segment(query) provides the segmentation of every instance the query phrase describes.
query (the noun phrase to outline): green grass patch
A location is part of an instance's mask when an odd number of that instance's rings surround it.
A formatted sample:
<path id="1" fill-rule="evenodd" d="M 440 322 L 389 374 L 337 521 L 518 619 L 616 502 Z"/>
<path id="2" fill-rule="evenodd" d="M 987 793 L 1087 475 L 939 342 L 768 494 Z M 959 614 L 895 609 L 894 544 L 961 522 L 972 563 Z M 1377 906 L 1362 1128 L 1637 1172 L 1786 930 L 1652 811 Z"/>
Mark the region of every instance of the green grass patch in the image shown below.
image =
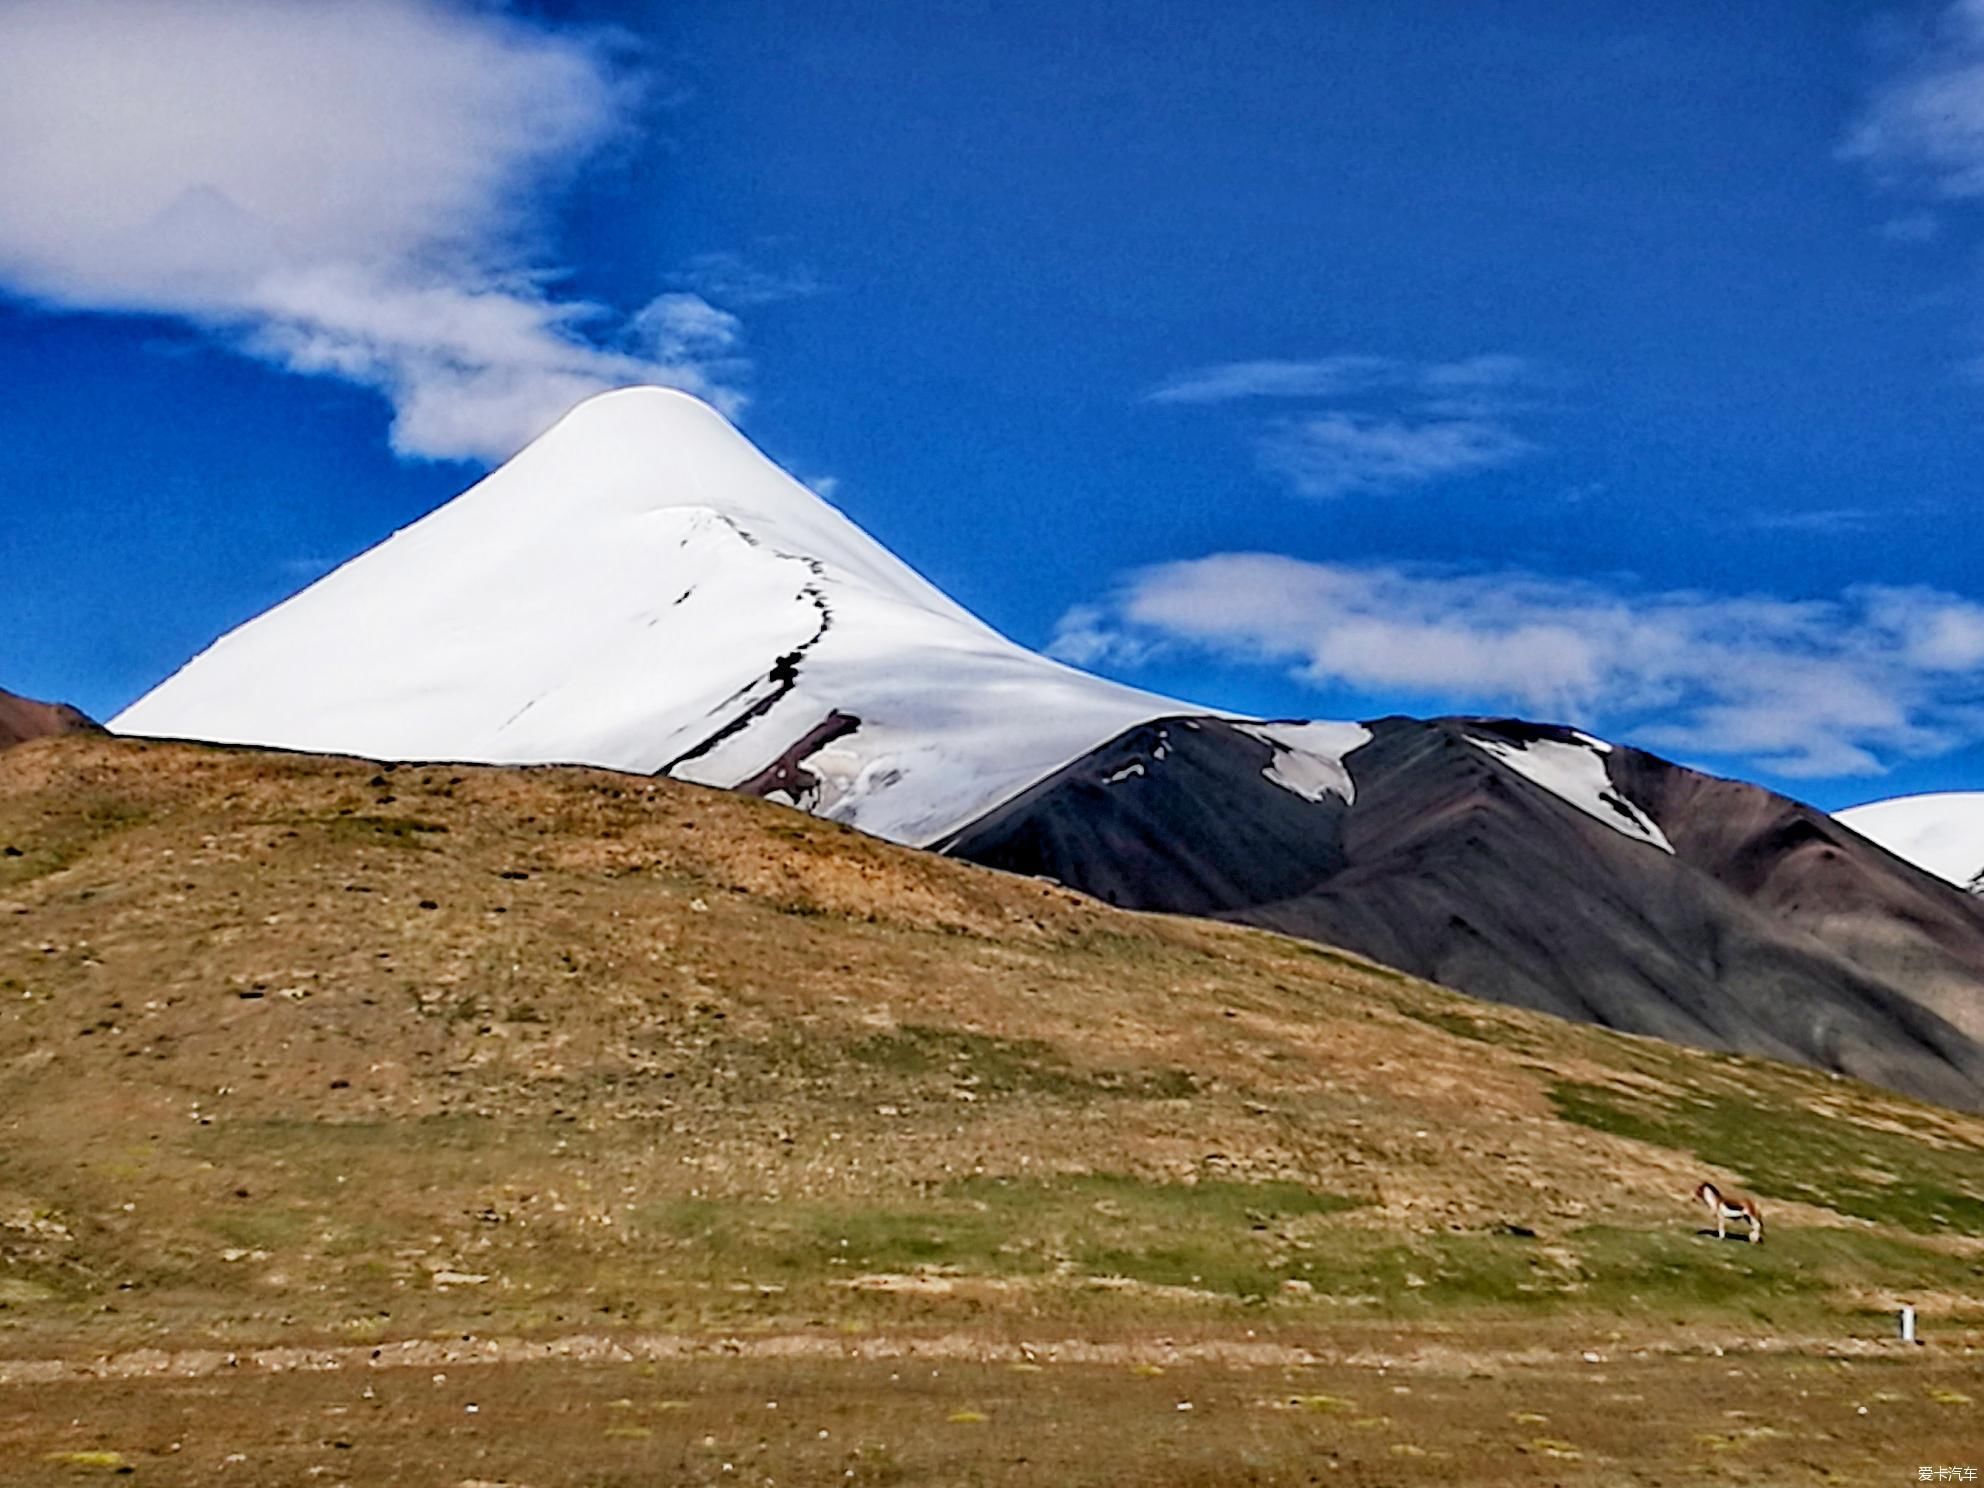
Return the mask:
<path id="1" fill-rule="evenodd" d="M 127 1474 L 133 1471 L 123 1456 L 115 1451 L 99 1450 L 54 1451 L 45 1455 L 43 1460 L 51 1464 L 86 1471 L 96 1471 Z"/>
<path id="2" fill-rule="evenodd" d="M 1571 1081 L 1556 1081 L 1549 1092 L 1560 1116 L 1579 1125 L 1690 1152 L 1706 1161 L 1740 1173 L 1759 1195 L 1798 1201 L 1924 1233 L 1984 1234 L 1984 1154 L 1974 1149 L 1945 1149 L 1798 1105 L 1717 1091 L 1670 1098 Z"/>
<path id="3" fill-rule="evenodd" d="M 1158 1183 L 1117 1173 L 1034 1178 L 971 1177 L 889 1203 L 808 1205 L 689 1201 L 653 1206 L 637 1218 L 639 1228 L 672 1238 L 678 1275 L 797 1288 L 872 1274 L 940 1273 L 960 1277 L 1027 1277 L 1082 1287 L 1109 1281 L 1189 1289 L 1232 1301 L 1317 1299 L 1341 1317 L 1347 1308 L 1399 1319 L 1580 1313 L 1648 1317 L 1741 1316 L 1779 1327 L 1799 1322 L 1834 1327 L 1860 1307 L 1846 1297 L 1872 1289 L 1976 1295 L 1984 1284 L 1984 1263 L 1893 1237 L 1838 1229 L 1776 1229 L 1765 1246 L 1701 1238 L 1680 1202 L 1672 1226 L 1652 1229 L 1594 1226 L 1549 1243 L 1502 1231 L 1438 1232 L 1411 1237 L 1332 1222 L 1360 1201 L 1290 1183 Z"/>
<path id="4" fill-rule="evenodd" d="M 1394 1236 L 1359 1231 L 1332 1238 L 1336 1243 L 1312 1247 L 1286 1261 L 1286 1273 L 1339 1303 L 1370 1308 L 1385 1316 L 1416 1317 L 1456 1311 L 1525 1312 L 1570 1301 L 1577 1288 L 1577 1275 L 1546 1255 L 1534 1240 L 1499 1233 L 1433 1234 L 1402 1243 Z"/>
<path id="5" fill-rule="evenodd" d="M 1335 969 L 1359 976 L 1400 983 L 1406 983 L 1416 980 L 1405 973 L 1384 965 L 1355 958 L 1345 953 L 1324 946 L 1300 943 L 1290 947 L 1295 953 L 1307 959 L 1323 962 Z"/>
<path id="6" fill-rule="evenodd" d="M 786 1283 L 819 1277 L 940 1270 L 983 1276 L 1060 1274 L 1114 1276 L 1163 1285 L 1184 1285 L 1233 1296 L 1266 1295 L 1294 1273 L 1279 1265 L 1280 1228 L 1355 1207 L 1358 1201 L 1288 1183 L 1156 1183 L 1124 1175 L 1100 1174 L 1035 1179 L 974 1177 L 892 1204 L 760 1205 L 687 1200 L 649 1207 L 637 1223 L 673 1234 L 683 1246 L 756 1281 Z"/>
<path id="7" fill-rule="evenodd" d="M 51 1300 L 57 1295 L 52 1288 L 20 1276 L 0 1276 L 0 1309 L 28 1306 Z"/>
<path id="8" fill-rule="evenodd" d="M 250 1201 L 244 1201 L 238 1210 L 211 1215 L 204 1223 L 208 1230 L 231 1245 L 246 1250 L 259 1250 L 273 1253 L 294 1249 L 311 1234 L 312 1215 L 292 1210 L 250 1206 Z"/>
<path id="9" fill-rule="evenodd" d="M 1694 1229 L 1649 1232 L 1595 1226 L 1577 1234 L 1583 1296 L 1592 1306 L 1619 1312 L 1714 1312 L 1778 1325 L 1793 1319 L 1865 1310 L 1840 1298 L 1863 1290 L 1975 1293 L 1984 1279 L 1984 1261 L 1946 1253 L 1900 1239 L 1848 1229 L 1778 1227 L 1763 1246 L 1697 1234 Z"/>
<path id="10" fill-rule="evenodd" d="M 69 809 L 57 822 L 42 821 L 31 827 L 0 822 L 0 846 L 13 847 L 20 856 L 0 856 L 0 889 L 15 887 L 52 875 L 72 865 L 105 839 L 143 823 L 148 815 L 142 808 L 120 798 L 86 796 L 66 802 Z"/>
<path id="11" fill-rule="evenodd" d="M 251 1199 L 228 1199 L 221 1213 L 230 1222 L 257 1211 L 279 1216 L 298 1205 L 317 1215 L 339 1215 L 341 1224 L 383 1225 L 416 1223 L 412 1216 L 435 1213 L 435 1205 L 455 1202 L 443 1196 L 479 1195 L 483 1185 L 499 1181 L 514 1167 L 550 1152 L 557 1138 L 549 1121 L 537 1129 L 507 1127 L 485 1118 L 464 1115 L 437 1115 L 392 1121 L 352 1120 L 235 1120 L 188 1133 L 186 1150 L 194 1158 L 228 1170 L 231 1182 L 251 1190 Z M 235 1239 L 248 1248 L 272 1248 L 261 1240 Z M 437 1167 L 449 1174 L 446 1183 L 435 1182 Z"/>
<path id="12" fill-rule="evenodd" d="M 1149 1099 L 1183 1099 L 1196 1094 L 1197 1080 L 1190 1072 L 1175 1068 L 1076 1068 L 1051 1044 L 1034 1040 L 996 1038 L 963 1030 L 906 1025 L 850 1045 L 846 1051 L 855 1061 L 895 1078 L 912 1081 L 942 1078 L 967 1087 L 980 1096 L 1024 1095 L 1083 1101 L 1103 1096 L 1122 1096 Z"/>
<path id="13" fill-rule="evenodd" d="M 1523 1053 L 1537 1053 L 1536 1042 L 1520 1031 L 1492 1018 L 1458 1010 L 1417 1007 L 1398 1004 L 1397 1009 L 1403 1016 L 1467 1040 L 1510 1048 Z"/>
<path id="14" fill-rule="evenodd" d="M 1684 1218 L 1671 1228 L 1649 1229 L 1597 1226 L 1579 1229 L 1555 1245 L 1492 1232 L 1434 1234 L 1402 1244 L 1391 1237 L 1349 1231 L 1283 1262 L 1284 1273 L 1309 1283 L 1318 1294 L 1361 1303 L 1384 1315 L 1418 1319 L 1456 1312 L 1505 1316 L 1576 1313 L 1658 1318 L 1748 1317 L 1766 1325 L 1806 1324 L 1831 1327 L 1862 1310 L 1850 1297 L 1868 1290 L 1975 1293 L 1984 1278 L 1984 1263 L 1889 1237 L 1839 1229 L 1778 1230 L 1764 1246 L 1699 1237 Z"/>

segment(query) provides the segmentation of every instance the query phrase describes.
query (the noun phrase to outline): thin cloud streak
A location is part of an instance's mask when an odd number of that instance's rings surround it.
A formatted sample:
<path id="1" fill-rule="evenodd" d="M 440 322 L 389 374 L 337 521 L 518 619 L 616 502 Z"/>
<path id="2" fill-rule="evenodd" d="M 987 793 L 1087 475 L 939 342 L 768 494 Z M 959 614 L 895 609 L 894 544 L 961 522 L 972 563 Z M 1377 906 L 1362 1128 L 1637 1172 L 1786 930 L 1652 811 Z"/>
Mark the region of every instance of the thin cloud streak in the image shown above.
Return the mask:
<path id="1" fill-rule="evenodd" d="M 1334 411 L 1313 417 L 1286 421 L 1262 438 L 1257 451 L 1264 468 L 1281 476 L 1301 495 L 1325 500 L 1361 492 L 1380 492 L 1512 463 L 1533 451 L 1535 446 L 1496 421 L 1484 418 L 1446 418 L 1416 423 Z"/>
<path id="2" fill-rule="evenodd" d="M 1890 59 L 1890 67 L 1875 83 L 1859 116 L 1838 149 L 1839 158 L 1863 167 L 1877 186 L 1892 195 L 1929 201 L 1933 207 L 1892 216 L 1876 230 L 1889 243 L 1925 245 L 1960 232 L 1964 213 L 1940 210 L 1945 204 L 1970 202 L 1984 195 L 1984 0 L 1954 0 L 1939 13 L 1912 55 Z M 1979 381 L 1980 360 L 1959 362 L 1957 375 Z"/>
<path id="3" fill-rule="evenodd" d="M 782 271 L 764 268 L 735 252 L 721 251 L 694 255 L 671 278 L 677 285 L 726 304 L 753 307 L 823 294 L 825 287 L 811 270 L 801 267 Z"/>
<path id="4" fill-rule="evenodd" d="M 1926 45 L 1892 71 L 1874 90 L 1866 107 L 1839 150 L 1841 158 L 1865 165 L 1882 184 L 1905 190 L 1927 191 L 1949 201 L 1984 196 L 1984 0 L 1956 0 L 1942 11 Z"/>
<path id="5" fill-rule="evenodd" d="M 1360 354 L 1342 354 L 1306 361 L 1268 360 L 1219 364 L 1180 373 L 1146 394 L 1146 401 L 1162 404 L 1204 404 L 1266 398 L 1335 399 L 1382 389 L 1420 389 L 1424 391 L 1509 389 L 1534 381 L 1538 372 L 1526 358 L 1497 353 L 1442 363 L 1417 364 L 1390 357 Z"/>
<path id="6" fill-rule="evenodd" d="M 1687 755 L 1732 759 L 1786 776 L 1877 775 L 1898 759 L 1933 756 L 1984 736 L 1984 606 L 1930 589 L 1862 586 L 1826 601 L 1633 590 L 1514 572 L 1473 572 L 1317 563 L 1266 553 L 1230 553 L 1140 570 L 1104 603 L 1078 606 L 1063 617 L 1051 651 L 1076 665 L 1134 667 L 1180 652 L 1275 668 L 1309 686 L 1407 698 L 1434 711 L 1508 710 L 1557 717 Z"/>
<path id="7" fill-rule="evenodd" d="M 1517 430 L 1516 419 L 1535 408 L 1534 393 L 1549 380 L 1528 359 L 1499 352 L 1449 362 L 1417 363 L 1390 357 L 1348 353 L 1306 361 L 1251 361 L 1208 366 L 1181 373 L 1149 392 L 1144 401 L 1166 406 L 1204 406 L 1259 402 L 1306 403 L 1320 406 L 1263 419 L 1254 425 L 1250 436 L 1259 466 L 1299 495 L 1319 500 L 1396 491 L 1514 463 L 1538 452 L 1541 446 Z"/>
<path id="8" fill-rule="evenodd" d="M 1146 395 L 1146 401 L 1161 404 L 1209 404 L 1261 398 L 1335 398 L 1394 383 L 1402 371 L 1401 364 L 1389 358 L 1348 354 L 1307 361 L 1250 361 L 1201 368 L 1175 376 Z"/>

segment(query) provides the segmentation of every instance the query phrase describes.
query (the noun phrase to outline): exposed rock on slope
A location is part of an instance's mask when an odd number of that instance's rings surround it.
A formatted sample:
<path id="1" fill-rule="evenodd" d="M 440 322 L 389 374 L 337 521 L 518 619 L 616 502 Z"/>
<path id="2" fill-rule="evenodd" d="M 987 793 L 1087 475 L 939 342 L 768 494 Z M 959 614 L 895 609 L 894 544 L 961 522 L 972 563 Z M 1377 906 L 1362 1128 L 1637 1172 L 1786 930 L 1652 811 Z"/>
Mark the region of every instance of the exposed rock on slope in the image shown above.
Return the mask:
<path id="1" fill-rule="evenodd" d="M 1340 945 L 1476 995 L 1682 1042 L 1798 1060 L 1955 1105 L 1984 1107 L 1984 908 L 1813 811 L 1755 787 L 1714 779 L 1562 729 L 1486 720 L 1381 720 L 1343 758 L 1343 789 L 1304 797 L 1273 778 L 1272 750 L 1253 734 L 1214 719 L 1173 718 L 1126 733 L 945 840 L 944 851 L 992 866 L 1051 877 L 1128 907 L 1208 914 Z"/>
<path id="2" fill-rule="evenodd" d="M 1680 857 L 1791 928 L 1808 934 L 1845 959 L 1938 1013 L 1972 1038 L 1984 1041 L 1984 901 L 1949 893 L 1946 883 L 1825 813 L 1751 785 L 1683 769 L 1641 751 L 1620 748 L 1609 760 L 1615 780 L 1666 827 Z"/>

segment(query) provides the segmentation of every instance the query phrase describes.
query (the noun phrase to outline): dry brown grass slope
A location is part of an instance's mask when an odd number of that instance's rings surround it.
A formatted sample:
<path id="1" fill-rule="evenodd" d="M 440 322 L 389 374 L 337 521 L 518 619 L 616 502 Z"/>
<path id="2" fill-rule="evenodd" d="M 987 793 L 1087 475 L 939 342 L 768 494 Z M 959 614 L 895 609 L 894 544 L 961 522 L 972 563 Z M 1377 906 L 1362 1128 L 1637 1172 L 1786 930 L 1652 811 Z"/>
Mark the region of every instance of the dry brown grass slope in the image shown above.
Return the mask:
<path id="1" fill-rule="evenodd" d="M 1052 886 L 897 848 L 776 806 L 694 787 L 579 769 L 410 766 L 85 736 L 28 743 L 0 761 L 0 1359 L 152 1345 L 362 1342 L 468 1329 L 530 1337 L 597 1328 L 863 1335 L 966 1328 L 991 1341 L 1032 1334 L 1318 1337 L 1327 1331 L 1471 1325 L 1537 1339 L 1873 1338 L 1890 1326 L 1878 1310 L 1907 1295 L 1948 1341 L 1984 1325 L 1984 1122 L 1769 1062 L 1698 1053 L 1476 1002 L 1343 955 L 1249 929 L 1115 911 Z M 1763 1193 L 1773 1228 L 1763 1248 L 1701 1240 L 1684 1196 L 1705 1172 Z"/>

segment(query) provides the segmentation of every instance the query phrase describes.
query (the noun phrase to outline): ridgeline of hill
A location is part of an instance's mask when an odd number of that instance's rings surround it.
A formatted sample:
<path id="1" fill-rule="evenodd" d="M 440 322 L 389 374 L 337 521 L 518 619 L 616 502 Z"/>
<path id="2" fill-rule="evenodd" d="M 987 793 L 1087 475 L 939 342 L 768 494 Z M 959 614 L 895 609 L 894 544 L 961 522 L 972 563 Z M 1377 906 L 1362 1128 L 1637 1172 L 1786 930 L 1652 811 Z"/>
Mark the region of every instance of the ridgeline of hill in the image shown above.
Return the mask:
<path id="1" fill-rule="evenodd" d="M 95 732 L 99 726 L 76 708 L 65 704 L 40 702 L 0 689 L 0 750 L 33 739 L 75 732 Z"/>
<path id="2" fill-rule="evenodd" d="M 1117 911 L 1054 886 L 922 854 L 744 796 L 588 769 L 413 766 L 83 735 L 33 742 L 0 754 L 0 1358 L 173 1343 L 361 1342 L 464 1329 L 544 1337 L 582 1327 L 820 1331 L 1249 1328 L 1266 1338 L 1346 1326 L 1553 1319 L 1645 1337 L 1688 1321 L 1696 1337 L 1881 1335 L 1903 1295 L 1946 1331 L 1984 1326 L 1984 1121 L 1787 1065 L 1688 1050 L 1467 999 L 1340 953 L 1248 928 Z M 1711 1173 L 1762 1195 L 1771 1224 L 1763 1247 L 1705 1241 L 1686 1194 Z"/>

